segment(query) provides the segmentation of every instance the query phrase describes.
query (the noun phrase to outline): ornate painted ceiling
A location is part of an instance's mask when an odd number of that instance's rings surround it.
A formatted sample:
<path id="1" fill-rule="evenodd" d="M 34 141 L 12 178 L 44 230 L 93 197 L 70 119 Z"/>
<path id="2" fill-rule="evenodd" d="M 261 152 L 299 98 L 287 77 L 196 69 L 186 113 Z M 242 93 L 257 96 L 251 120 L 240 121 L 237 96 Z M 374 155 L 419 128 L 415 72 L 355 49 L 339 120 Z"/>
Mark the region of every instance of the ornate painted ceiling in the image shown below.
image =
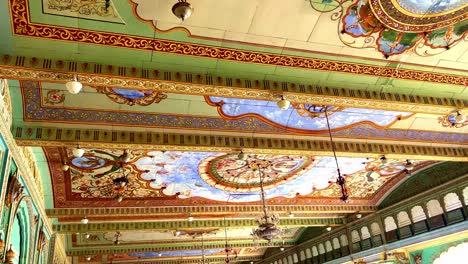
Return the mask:
<path id="1" fill-rule="evenodd" d="M 193 0 L 194 14 L 182 23 L 170 12 L 175 0 L 68 0 L 8 0 L 0 2 L 0 78 L 8 79 L 12 113 L 12 132 L 18 143 L 30 151 L 40 173 L 45 203 L 56 231 L 65 235 L 68 253 L 76 263 L 85 263 L 88 256 L 92 263 L 154 263 L 184 261 L 199 263 L 203 239 L 205 255 L 214 262 L 224 263 L 226 238 L 229 242 L 232 263 L 259 259 L 269 247 L 292 246 L 301 238 L 322 234 L 324 227 L 342 225 L 353 213 L 371 213 L 389 193 L 407 179 L 441 161 L 468 161 L 468 121 L 456 122 L 456 115 L 468 113 L 468 85 L 467 2 L 459 0 L 429 1 L 399 0 L 318 0 L 296 1 L 264 0 Z M 261 210 L 259 173 L 251 167 L 256 162 L 269 163 L 264 172 L 268 209 L 278 214 L 285 234 L 271 244 L 253 242 L 251 234 Z M 334 139 L 339 168 L 347 181 L 350 203 L 341 202 L 330 136 Z M 85 85 L 79 94 L 69 94 L 63 84 L 75 76 Z M 280 110 L 276 103 L 282 97 L 292 102 L 288 109 Z M 78 146 L 85 150 L 84 157 L 74 158 L 72 150 Z M 125 149 L 131 156 L 127 163 L 118 159 Z M 408 158 L 416 168 L 409 174 L 405 167 Z M 124 178 L 129 181 L 126 186 L 116 186 L 115 181 Z M 87 226 L 79 222 L 85 216 L 91 221 Z M 385 164 L 379 160 L 381 154 L 388 158 Z M 246 159 L 237 158 L 241 150 Z"/>

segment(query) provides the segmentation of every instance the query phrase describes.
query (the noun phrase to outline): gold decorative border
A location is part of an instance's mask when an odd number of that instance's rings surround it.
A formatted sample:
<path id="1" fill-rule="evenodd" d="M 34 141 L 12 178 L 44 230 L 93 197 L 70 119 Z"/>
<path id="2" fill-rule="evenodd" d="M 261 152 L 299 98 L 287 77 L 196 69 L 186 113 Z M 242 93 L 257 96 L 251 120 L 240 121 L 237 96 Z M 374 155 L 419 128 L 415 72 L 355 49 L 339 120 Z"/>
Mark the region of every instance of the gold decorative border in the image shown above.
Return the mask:
<path id="1" fill-rule="evenodd" d="M 10 0 L 10 12 L 12 23 L 12 31 L 15 35 L 91 44 L 159 52 L 182 55 L 231 61 L 277 66 L 300 68 L 304 69 L 326 71 L 355 74 L 429 82 L 468 86 L 468 76 L 444 74 L 432 72 L 392 68 L 388 67 L 346 62 L 341 62 L 315 58 L 311 58 L 234 49 L 181 42 L 105 32 L 64 27 L 33 23 L 29 20 L 29 8 L 27 0 Z"/>
<path id="2" fill-rule="evenodd" d="M 288 92 L 278 92 L 274 86 L 242 87 L 218 85 L 209 82 L 203 83 L 190 83 L 186 80 L 172 81 L 133 77 L 127 77 L 87 73 L 75 73 L 62 71 L 28 68 L 23 67 L 0 65 L 0 78 L 49 82 L 59 82 L 64 83 L 76 75 L 84 85 L 107 87 L 117 87 L 131 89 L 149 89 L 167 93 L 216 96 L 275 101 L 283 94 L 290 101 L 296 103 L 304 103 L 320 105 L 331 105 L 339 107 L 358 108 L 364 108 L 386 110 L 404 109 L 409 112 L 433 114 L 449 113 L 455 109 L 463 109 L 468 108 L 468 101 L 448 98 L 440 98 L 390 93 L 381 93 L 373 91 L 354 90 L 342 88 L 320 87 L 320 86 L 288 84 Z"/>

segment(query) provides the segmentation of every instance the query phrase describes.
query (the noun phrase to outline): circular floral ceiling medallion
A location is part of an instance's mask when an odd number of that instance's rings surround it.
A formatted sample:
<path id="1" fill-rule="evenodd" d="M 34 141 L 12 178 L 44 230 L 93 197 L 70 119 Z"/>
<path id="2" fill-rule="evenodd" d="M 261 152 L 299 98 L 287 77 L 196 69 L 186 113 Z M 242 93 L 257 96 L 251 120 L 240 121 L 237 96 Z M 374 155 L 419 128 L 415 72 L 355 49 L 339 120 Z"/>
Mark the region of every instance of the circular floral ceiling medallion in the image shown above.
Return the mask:
<path id="1" fill-rule="evenodd" d="M 238 154 L 220 154 L 208 158 L 201 162 L 199 168 L 199 172 L 203 180 L 210 185 L 220 189 L 232 192 L 251 192 L 260 190 L 260 176 L 262 172 L 264 187 L 266 189 L 281 185 L 301 175 L 314 165 L 310 157 L 297 155 L 263 155 L 259 154 L 245 155 L 245 159 L 239 159 Z"/>

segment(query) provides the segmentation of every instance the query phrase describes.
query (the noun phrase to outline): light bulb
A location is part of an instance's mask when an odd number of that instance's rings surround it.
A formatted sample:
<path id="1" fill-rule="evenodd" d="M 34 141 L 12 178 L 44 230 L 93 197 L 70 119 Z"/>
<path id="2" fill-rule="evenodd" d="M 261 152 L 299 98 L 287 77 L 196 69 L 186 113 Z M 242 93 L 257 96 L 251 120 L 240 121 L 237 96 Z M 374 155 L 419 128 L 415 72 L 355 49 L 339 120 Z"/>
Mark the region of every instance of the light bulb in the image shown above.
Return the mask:
<path id="1" fill-rule="evenodd" d="M 62 171 L 68 171 L 69 169 L 69 165 L 65 163 L 62 165 Z"/>
<path id="2" fill-rule="evenodd" d="M 85 152 L 85 150 L 81 148 L 78 147 L 74 149 L 73 150 L 72 152 L 74 157 L 78 158 L 83 156 Z"/>
<path id="3" fill-rule="evenodd" d="M 81 90 L 83 86 L 77 79 L 75 76 L 71 81 L 67 82 L 65 85 L 69 93 L 74 94 L 78 94 Z"/>
<path id="4" fill-rule="evenodd" d="M 326 231 L 330 232 L 332 229 L 331 227 L 326 227 Z"/>
<path id="5" fill-rule="evenodd" d="M 91 259 L 90 255 L 89 257 L 88 255 L 86 258 L 86 261 L 90 261 Z"/>
<path id="6" fill-rule="evenodd" d="M 246 154 L 241 151 L 238 155 L 238 160 L 242 160 L 242 161 L 246 160 L 247 156 Z"/>
<path id="7" fill-rule="evenodd" d="M 405 166 L 406 170 L 411 171 L 415 168 L 414 167 L 413 163 L 409 160 L 407 160 Z"/>
<path id="8" fill-rule="evenodd" d="M 382 164 L 386 164 L 388 161 L 386 157 L 384 156 L 386 155 L 382 155 L 380 158 L 380 160 Z"/>
<path id="9" fill-rule="evenodd" d="M 119 203 L 123 201 L 123 197 L 120 195 L 118 195 L 115 199 L 115 201 Z"/>
<path id="10" fill-rule="evenodd" d="M 277 106 L 282 110 L 286 110 L 288 109 L 290 105 L 290 101 L 286 100 L 283 96 L 280 101 L 277 102 Z"/>
<path id="11" fill-rule="evenodd" d="M 280 247 L 280 251 L 284 251 L 286 249 L 283 247 L 284 246 Z"/>
<path id="12" fill-rule="evenodd" d="M 188 219 L 189 223 L 190 222 L 194 221 L 194 217 L 193 216 L 189 216 Z"/>
<path id="13" fill-rule="evenodd" d="M 81 219 L 81 223 L 84 224 L 88 224 L 89 223 L 89 219 L 86 218 L 88 217 L 83 217 L 85 218 Z"/>
<path id="14" fill-rule="evenodd" d="M 88 233 L 86 233 L 85 236 L 86 239 L 89 239 L 90 238 L 90 234 Z"/>
<path id="15" fill-rule="evenodd" d="M 294 214 L 291 212 L 289 212 L 288 217 L 290 218 L 294 218 Z"/>
<path id="16" fill-rule="evenodd" d="M 455 117 L 455 122 L 458 123 L 464 123 L 466 121 L 466 117 L 465 115 L 460 113 L 461 112 L 457 112 L 457 115 Z"/>
<path id="17" fill-rule="evenodd" d="M 356 218 L 359 219 L 362 217 L 362 214 L 356 214 Z"/>

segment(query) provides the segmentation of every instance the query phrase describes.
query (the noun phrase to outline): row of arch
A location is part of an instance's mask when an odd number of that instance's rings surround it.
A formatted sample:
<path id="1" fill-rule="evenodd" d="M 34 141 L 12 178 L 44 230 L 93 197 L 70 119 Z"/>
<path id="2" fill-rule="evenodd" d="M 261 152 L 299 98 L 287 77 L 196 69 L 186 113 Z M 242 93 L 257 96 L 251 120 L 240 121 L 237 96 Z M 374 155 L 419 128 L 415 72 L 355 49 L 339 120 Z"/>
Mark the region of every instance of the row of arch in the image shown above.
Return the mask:
<path id="1" fill-rule="evenodd" d="M 297 253 L 293 252 L 288 256 L 283 256 L 270 264 L 320 263 L 348 255 L 352 252 L 356 252 L 378 246 L 434 229 L 451 224 L 466 220 L 465 208 L 468 203 L 468 186 L 460 193 L 450 192 L 444 195 L 440 200 L 436 199 L 432 199 L 419 205 L 414 206 L 407 211 L 403 210 L 393 215 L 387 215 L 381 223 L 379 219 L 372 220 L 368 224 L 350 230 L 349 236 L 345 233 L 338 233 L 332 238 L 302 250 Z"/>

